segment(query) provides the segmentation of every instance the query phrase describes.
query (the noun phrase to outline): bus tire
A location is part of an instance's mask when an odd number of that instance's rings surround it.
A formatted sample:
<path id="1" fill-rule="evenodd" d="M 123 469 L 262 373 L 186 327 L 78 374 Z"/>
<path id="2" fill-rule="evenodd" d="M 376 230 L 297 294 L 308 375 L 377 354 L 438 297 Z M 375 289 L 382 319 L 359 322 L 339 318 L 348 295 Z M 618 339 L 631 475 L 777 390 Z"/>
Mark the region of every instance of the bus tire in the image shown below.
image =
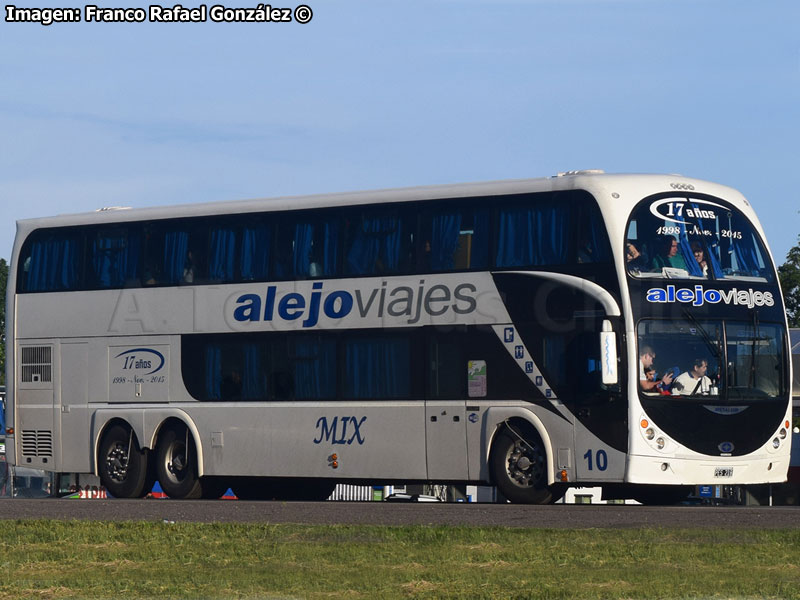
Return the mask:
<path id="1" fill-rule="evenodd" d="M 193 438 L 186 426 L 169 426 L 159 437 L 156 459 L 156 475 L 162 489 L 170 498 L 179 499 L 198 499 L 202 497 L 203 491 L 197 468 L 197 456 Z"/>
<path id="2" fill-rule="evenodd" d="M 503 428 L 498 434 L 493 446 L 490 459 L 494 482 L 504 497 L 513 503 L 540 504 L 549 504 L 553 498 L 552 490 L 547 486 L 547 461 L 545 449 L 541 440 L 532 427 L 519 427 L 515 425 Z"/>
<path id="3" fill-rule="evenodd" d="M 147 486 L 148 476 L 147 453 L 139 447 L 138 440 L 130 428 L 121 424 L 114 424 L 103 435 L 98 454 L 98 471 L 102 484 L 111 496 L 121 498 L 136 498 L 144 496 L 149 490 Z"/>

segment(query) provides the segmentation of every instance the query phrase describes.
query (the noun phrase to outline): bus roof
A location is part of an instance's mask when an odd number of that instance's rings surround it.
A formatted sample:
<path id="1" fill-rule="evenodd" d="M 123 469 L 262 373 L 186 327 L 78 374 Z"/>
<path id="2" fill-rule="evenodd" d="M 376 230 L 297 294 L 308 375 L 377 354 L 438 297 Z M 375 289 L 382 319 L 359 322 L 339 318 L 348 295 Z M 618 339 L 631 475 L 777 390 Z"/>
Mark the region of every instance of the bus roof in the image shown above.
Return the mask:
<path id="1" fill-rule="evenodd" d="M 58 215 L 17 221 L 18 234 L 24 234 L 38 228 L 92 224 L 144 221 L 191 216 L 210 216 L 254 212 L 282 211 L 382 203 L 519 194 L 562 190 L 581 189 L 591 192 L 614 191 L 620 196 L 616 202 L 622 207 L 629 203 L 631 207 L 645 196 L 660 192 L 687 189 L 694 189 L 713 195 L 721 195 L 730 199 L 742 198 L 740 194 L 727 186 L 676 175 L 652 174 L 607 174 L 599 170 L 571 171 L 549 177 L 370 190 L 335 193 L 199 203 L 192 203 L 140 208 L 119 207 L 101 208 L 93 212 Z"/>

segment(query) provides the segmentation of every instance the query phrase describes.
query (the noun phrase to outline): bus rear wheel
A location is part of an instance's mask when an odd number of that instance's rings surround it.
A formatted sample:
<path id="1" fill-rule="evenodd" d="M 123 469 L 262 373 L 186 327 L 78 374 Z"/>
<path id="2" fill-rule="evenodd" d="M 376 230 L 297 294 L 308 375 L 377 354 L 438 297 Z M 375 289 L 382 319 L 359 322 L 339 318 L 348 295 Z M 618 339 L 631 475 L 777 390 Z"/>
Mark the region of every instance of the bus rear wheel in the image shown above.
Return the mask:
<path id="1" fill-rule="evenodd" d="M 543 444 L 533 428 L 508 425 L 498 435 L 491 454 L 491 463 L 494 481 L 501 493 L 512 503 L 547 504 L 553 500 L 553 492 L 547 485 L 547 459 Z"/>
<path id="2" fill-rule="evenodd" d="M 166 429 L 160 437 L 157 448 L 156 465 L 156 475 L 162 489 L 170 498 L 181 499 L 200 499 L 203 495 L 203 489 L 198 475 L 197 458 L 193 437 L 185 426 L 173 425 Z"/>
<path id="3" fill-rule="evenodd" d="M 100 446 L 98 458 L 98 469 L 101 481 L 107 492 L 114 497 L 123 498 L 136 498 L 141 497 L 148 492 L 147 485 L 148 479 L 147 456 L 146 452 L 140 448 L 138 441 L 132 429 L 120 424 L 115 424 L 104 433 Z"/>

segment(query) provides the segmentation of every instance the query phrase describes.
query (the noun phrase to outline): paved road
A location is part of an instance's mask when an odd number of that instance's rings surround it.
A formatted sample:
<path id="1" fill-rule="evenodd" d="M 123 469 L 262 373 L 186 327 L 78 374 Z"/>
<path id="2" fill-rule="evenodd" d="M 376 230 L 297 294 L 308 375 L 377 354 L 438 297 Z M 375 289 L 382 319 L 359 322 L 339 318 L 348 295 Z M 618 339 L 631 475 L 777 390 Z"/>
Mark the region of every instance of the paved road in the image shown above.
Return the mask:
<path id="1" fill-rule="evenodd" d="M 746 529 L 751 528 L 780 529 L 800 529 L 800 507 L 713 507 L 707 506 L 651 507 L 632 505 L 568 505 L 534 506 L 483 504 L 396 503 L 288 502 L 134 500 L 0 499 L 0 519 L 121 520 L 208 522 L 229 522 L 402 525 L 410 524 L 560 528 L 618 528 L 665 527 Z"/>

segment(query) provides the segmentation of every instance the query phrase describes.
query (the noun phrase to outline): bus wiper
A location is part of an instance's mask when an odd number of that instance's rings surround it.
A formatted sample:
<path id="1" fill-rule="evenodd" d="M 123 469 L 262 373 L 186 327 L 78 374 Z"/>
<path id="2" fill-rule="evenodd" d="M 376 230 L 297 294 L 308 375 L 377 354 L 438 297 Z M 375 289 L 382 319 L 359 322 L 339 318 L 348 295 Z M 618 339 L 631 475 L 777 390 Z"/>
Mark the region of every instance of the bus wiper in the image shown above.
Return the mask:
<path id="1" fill-rule="evenodd" d="M 758 309 L 753 309 L 753 335 L 751 345 L 751 358 L 749 370 L 749 389 L 755 389 L 755 361 L 756 343 L 759 337 L 758 332 L 759 332 Z"/>
<path id="2" fill-rule="evenodd" d="M 721 357 L 721 353 L 715 342 L 702 325 L 685 307 L 682 307 L 682 311 L 685 317 L 697 328 L 708 347 L 710 347 L 715 358 L 720 359 Z"/>

